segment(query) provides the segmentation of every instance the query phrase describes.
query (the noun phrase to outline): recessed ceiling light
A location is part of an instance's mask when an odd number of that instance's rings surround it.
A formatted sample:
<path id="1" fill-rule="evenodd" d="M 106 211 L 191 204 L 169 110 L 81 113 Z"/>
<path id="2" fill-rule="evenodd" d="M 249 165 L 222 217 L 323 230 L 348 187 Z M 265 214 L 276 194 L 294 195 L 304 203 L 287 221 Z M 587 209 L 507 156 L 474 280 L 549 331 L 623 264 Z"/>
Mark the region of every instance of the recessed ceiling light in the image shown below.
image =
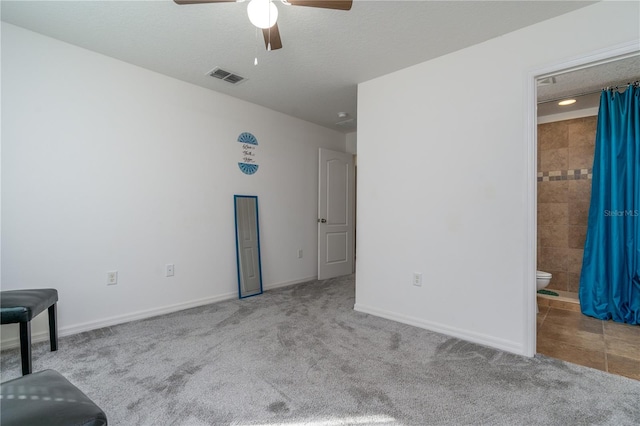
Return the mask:
<path id="1" fill-rule="evenodd" d="M 576 100 L 574 99 L 568 99 L 558 102 L 558 105 L 563 106 L 571 105 L 572 104 L 576 103 Z"/>

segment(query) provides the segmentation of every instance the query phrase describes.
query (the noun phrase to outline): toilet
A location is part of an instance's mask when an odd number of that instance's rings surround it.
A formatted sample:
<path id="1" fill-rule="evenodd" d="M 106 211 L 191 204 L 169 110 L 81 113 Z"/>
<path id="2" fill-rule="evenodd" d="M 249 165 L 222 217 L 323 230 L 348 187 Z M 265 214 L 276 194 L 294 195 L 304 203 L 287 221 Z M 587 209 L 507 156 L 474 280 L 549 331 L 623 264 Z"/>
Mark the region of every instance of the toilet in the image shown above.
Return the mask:
<path id="1" fill-rule="evenodd" d="M 536 278 L 537 290 L 540 290 L 546 287 L 549 283 L 552 277 L 552 274 L 547 272 L 537 270 L 536 273 Z"/>
<path id="2" fill-rule="evenodd" d="M 537 270 L 536 273 L 536 279 L 537 291 L 542 289 L 546 287 L 549 283 L 552 277 L 552 274 L 547 272 Z M 536 313 L 540 312 L 539 311 L 539 308 L 536 302 Z"/>

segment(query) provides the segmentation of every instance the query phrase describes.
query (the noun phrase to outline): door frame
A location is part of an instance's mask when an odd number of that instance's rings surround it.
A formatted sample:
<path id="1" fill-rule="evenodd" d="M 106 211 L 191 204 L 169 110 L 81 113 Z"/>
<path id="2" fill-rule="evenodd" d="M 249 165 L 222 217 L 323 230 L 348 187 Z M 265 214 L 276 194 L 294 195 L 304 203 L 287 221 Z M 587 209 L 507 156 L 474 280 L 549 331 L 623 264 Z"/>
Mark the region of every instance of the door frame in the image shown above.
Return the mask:
<path id="1" fill-rule="evenodd" d="M 525 285 L 523 301 L 524 329 L 524 344 L 523 351 L 525 356 L 533 357 L 536 353 L 537 335 L 537 319 L 536 308 L 537 304 L 536 281 L 537 257 L 537 80 L 548 76 L 590 67 L 595 65 L 614 61 L 640 53 L 637 40 L 619 44 L 578 56 L 558 61 L 540 68 L 532 69 L 527 73 L 525 99 L 525 138 L 527 146 L 526 156 L 527 160 L 527 194 L 525 205 L 527 214 L 526 219 L 525 237 L 526 245 L 524 264 L 525 265 L 523 281 Z"/>

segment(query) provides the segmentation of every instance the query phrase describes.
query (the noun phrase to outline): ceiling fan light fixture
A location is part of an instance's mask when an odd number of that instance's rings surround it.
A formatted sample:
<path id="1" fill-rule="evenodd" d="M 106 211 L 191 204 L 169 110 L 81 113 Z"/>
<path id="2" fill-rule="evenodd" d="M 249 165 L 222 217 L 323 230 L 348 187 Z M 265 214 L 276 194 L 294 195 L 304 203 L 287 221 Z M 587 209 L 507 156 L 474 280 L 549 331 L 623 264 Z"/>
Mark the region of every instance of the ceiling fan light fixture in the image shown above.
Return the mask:
<path id="1" fill-rule="evenodd" d="M 251 0 L 247 8 L 248 17 L 252 24 L 258 28 L 265 29 L 273 27 L 276 23 L 278 16 L 278 8 L 269 0 Z"/>

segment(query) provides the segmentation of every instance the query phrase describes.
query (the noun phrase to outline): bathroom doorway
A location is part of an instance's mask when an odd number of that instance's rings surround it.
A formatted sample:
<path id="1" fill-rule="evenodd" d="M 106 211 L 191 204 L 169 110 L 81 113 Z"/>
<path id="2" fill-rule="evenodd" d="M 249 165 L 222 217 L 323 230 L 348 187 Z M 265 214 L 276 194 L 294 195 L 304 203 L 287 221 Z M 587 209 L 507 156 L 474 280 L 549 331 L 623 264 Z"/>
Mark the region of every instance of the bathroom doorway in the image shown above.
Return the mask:
<path id="1" fill-rule="evenodd" d="M 598 320 L 581 314 L 578 296 L 580 273 L 590 198 L 593 157 L 599 98 L 603 87 L 620 86 L 640 78 L 640 56 L 637 47 L 627 46 L 574 61 L 535 76 L 537 90 L 534 138 L 535 180 L 532 199 L 535 228 L 535 269 L 551 273 L 553 277 L 546 289 L 550 294 L 536 296 L 539 309 L 532 338 L 536 353 L 630 377 L 640 379 L 640 327 Z M 565 99 L 575 99 L 574 103 L 567 106 L 557 105 Z"/>

